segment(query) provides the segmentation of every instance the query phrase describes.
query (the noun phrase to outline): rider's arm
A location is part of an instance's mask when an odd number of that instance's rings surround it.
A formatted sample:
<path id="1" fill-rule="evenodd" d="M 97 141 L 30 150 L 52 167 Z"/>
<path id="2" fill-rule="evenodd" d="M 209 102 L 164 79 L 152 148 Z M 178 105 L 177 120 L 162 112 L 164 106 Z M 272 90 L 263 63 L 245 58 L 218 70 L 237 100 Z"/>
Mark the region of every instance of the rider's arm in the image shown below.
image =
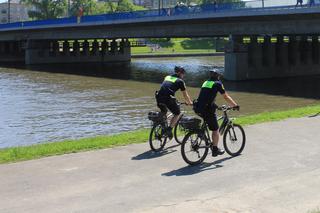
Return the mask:
<path id="1" fill-rule="evenodd" d="M 225 94 L 222 94 L 223 97 L 226 101 L 227 102 L 233 107 L 237 106 L 237 103 L 229 96 L 227 92 L 223 93 Z"/>
<path id="2" fill-rule="evenodd" d="M 188 90 L 184 90 L 183 92 L 182 90 L 182 93 L 186 102 L 188 105 L 192 105 L 192 102 L 190 97 L 187 91 Z"/>
<path id="3" fill-rule="evenodd" d="M 183 95 L 186 102 L 186 104 L 191 105 L 192 105 L 192 101 L 187 91 L 186 86 L 183 80 L 182 80 L 178 83 L 180 83 L 180 89 Z"/>

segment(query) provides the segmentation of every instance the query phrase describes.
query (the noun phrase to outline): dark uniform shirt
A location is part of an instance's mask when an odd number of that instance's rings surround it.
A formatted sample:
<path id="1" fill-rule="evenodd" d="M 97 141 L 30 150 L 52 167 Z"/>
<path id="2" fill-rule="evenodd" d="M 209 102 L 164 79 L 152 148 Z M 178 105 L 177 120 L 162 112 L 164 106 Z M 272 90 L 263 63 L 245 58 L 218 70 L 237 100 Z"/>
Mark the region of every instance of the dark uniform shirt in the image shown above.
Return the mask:
<path id="1" fill-rule="evenodd" d="M 218 81 L 210 79 L 206 81 L 203 84 L 197 100 L 197 107 L 199 111 L 207 110 L 211 109 L 214 104 L 217 93 L 224 94 L 225 92 L 224 86 L 223 85 L 221 81 Z"/>
<path id="2" fill-rule="evenodd" d="M 186 88 L 184 81 L 178 77 L 179 76 L 175 74 L 173 75 L 166 76 L 164 80 L 158 93 L 159 96 L 163 97 L 167 97 L 174 96 L 176 91 L 180 90 L 185 92 Z"/>

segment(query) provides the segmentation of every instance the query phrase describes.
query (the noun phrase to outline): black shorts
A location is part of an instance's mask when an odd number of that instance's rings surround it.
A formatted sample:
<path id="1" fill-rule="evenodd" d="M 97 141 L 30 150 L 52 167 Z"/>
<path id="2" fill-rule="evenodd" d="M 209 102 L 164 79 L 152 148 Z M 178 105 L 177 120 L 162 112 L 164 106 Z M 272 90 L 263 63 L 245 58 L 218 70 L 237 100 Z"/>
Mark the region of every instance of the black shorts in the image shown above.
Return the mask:
<path id="1" fill-rule="evenodd" d="M 177 103 L 175 98 L 167 97 L 156 97 L 157 103 L 157 105 L 163 114 L 167 113 L 168 109 L 175 115 L 179 115 L 181 113 L 180 108 L 180 107 Z"/>
<path id="2" fill-rule="evenodd" d="M 208 125 L 208 128 L 212 131 L 217 131 L 219 128 L 219 126 L 216 113 L 215 114 L 215 110 L 205 110 L 201 112 L 200 115 L 205 121 Z"/>

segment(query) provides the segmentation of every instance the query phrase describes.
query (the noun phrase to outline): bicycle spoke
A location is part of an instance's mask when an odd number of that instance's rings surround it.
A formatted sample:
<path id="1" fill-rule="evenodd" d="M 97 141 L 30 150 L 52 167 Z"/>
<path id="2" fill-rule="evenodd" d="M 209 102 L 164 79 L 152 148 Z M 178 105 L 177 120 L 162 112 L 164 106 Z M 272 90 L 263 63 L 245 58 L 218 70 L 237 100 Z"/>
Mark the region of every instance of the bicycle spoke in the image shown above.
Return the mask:
<path id="1" fill-rule="evenodd" d="M 206 145 L 206 141 L 199 137 L 197 133 L 188 133 L 184 139 L 181 147 L 181 151 L 183 159 L 188 163 L 188 164 L 193 165 L 200 163 L 204 160 L 208 152 L 208 148 Z"/>
<path id="2" fill-rule="evenodd" d="M 226 131 L 224 135 L 223 141 L 226 152 L 232 156 L 235 156 L 240 154 L 244 148 L 245 144 L 245 135 L 244 131 L 240 125 L 234 124 L 233 126 L 229 126 Z"/>

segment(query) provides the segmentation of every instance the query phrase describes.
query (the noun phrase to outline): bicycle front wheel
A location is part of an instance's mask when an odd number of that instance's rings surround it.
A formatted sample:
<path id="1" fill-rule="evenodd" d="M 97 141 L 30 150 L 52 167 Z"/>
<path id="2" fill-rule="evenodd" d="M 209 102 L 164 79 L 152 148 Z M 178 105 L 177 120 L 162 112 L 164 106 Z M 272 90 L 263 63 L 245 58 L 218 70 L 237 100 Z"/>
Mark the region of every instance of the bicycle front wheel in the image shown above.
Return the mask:
<path id="1" fill-rule="evenodd" d="M 223 143 L 225 150 L 229 155 L 234 156 L 238 156 L 243 150 L 245 146 L 246 141 L 246 137 L 245 133 L 243 129 L 240 125 L 236 124 L 234 124 L 229 126 L 228 126 L 224 134 L 223 139 Z"/>
<path id="2" fill-rule="evenodd" d="M 180 120 L 179 120 L 177 125 L 175 126 L 174 131 L 174 136 L 175 140 L 178 144 L 182 144 L 183 139 L 186 134 L 186 131 L 185 130 L 179 123 Z"/>
<path id="3" fill-rule="evenodd" d="M 194 132 L 189 132 L 184 138 L 181 145 L 181 154 L 184 161 L 190 165 L 196 165 L 202 163 L 206 157 L 208 153 L 209 147 L 208 142 L 206 137 L 200 137 L 198 133 Z"/>
<path id="4" fill-rule="evenodd" d="M 164 129 L 161 124 L 157 124 L 152 127 L 149 137 L 149 143 L 150 147 L 153 151 L 158 152 L 162 150 L 165 145 L 167 140 L 167 136 L 164 136 Z"/>

